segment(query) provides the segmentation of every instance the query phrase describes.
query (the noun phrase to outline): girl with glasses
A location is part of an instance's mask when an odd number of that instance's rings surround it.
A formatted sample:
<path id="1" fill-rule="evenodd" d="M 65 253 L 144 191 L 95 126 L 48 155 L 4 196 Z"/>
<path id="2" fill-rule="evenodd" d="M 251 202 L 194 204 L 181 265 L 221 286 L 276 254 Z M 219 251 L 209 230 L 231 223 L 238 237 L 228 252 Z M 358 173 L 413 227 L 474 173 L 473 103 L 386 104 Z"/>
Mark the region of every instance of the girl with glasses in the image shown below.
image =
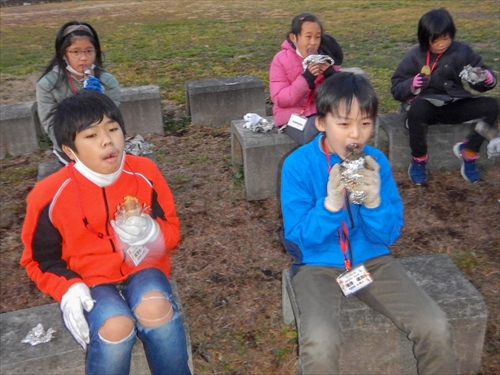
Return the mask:
<path id="1" fill-rule="evenodd" d="M 55 41 L 55 53 L 36 85 L 36 93 L 38 120 L 42 129 L 49 137 L 53 145 L 53 152 L 63 166 L 67 164 L 69 160 L 56 141 L 53 128 L 53 116 L 57 105 L 64 99 L 84 89 L 96 90 L 102 92 L 112 99 L 116 104 L 120 106 L 119 83 L 114 77 L 103 69 L 103 57 L 97 32 L 90 24 L 83 22 L 71 21 L 64 24 L 57 33 Z"/>

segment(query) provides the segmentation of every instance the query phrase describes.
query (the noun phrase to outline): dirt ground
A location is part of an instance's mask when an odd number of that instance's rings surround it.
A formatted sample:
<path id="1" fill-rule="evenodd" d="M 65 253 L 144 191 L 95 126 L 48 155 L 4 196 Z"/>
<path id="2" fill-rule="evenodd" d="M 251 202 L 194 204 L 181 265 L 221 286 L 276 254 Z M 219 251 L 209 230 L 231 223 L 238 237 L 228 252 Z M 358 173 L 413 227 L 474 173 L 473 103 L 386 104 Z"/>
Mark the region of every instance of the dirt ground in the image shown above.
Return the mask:
<path id="1" fill-rule="evenodd" d="M 189 126 L 175 134 L 145 136 L 154 146 L 159 165 L 174 193 L 182 228 L 182 241 L 173 258 L 173 276 L 177 282 L 190 328 L 196 374 L 292 374 L 297 370 L 295 327 L 282 325 L 281 306 L 281 270 L 289 266 L 290 258 L 284 253 L 279 237 L 282 222 L 277 198 L 246 202 L 242 178 L 237 178 L 239 169 L 230 163 L 230 135 L 228 129 L 196 128 Z M 485 298 L 489 313 L 481 374 L 500 373 L 499 293 L 500 287 L 499 255 L 500 211 L 500 168 L 498 163 L 483 174 L 483 180 L 475 184 L 466 183 L 457 171 L 449 173 L 433 173 L 427 187 L 413 187 L 405 173 L 394 174 L 405 206 L 405 224 L 402 235 L 391 251 L 398 257 L 438 253 L 448 254 Z M 18 262 L 21 252 L 20 230 L 23 222 L 26 196 L 35 183 L 38 163 L 52 157 L 47 152 L 0 161 L 1 206 L 0 217 L 0 313 L 54 302 L 41 293 L 27 277 Z M 185 107 L 164 103 L 164 114 L 169 117 L 185 117 Z M 10 80 L 9 85 L 22 87 L 22 81 Z M 18 99 L 2 97 L 2 105 Z M 25 77 L 24 82 L 35 78 Z"/>

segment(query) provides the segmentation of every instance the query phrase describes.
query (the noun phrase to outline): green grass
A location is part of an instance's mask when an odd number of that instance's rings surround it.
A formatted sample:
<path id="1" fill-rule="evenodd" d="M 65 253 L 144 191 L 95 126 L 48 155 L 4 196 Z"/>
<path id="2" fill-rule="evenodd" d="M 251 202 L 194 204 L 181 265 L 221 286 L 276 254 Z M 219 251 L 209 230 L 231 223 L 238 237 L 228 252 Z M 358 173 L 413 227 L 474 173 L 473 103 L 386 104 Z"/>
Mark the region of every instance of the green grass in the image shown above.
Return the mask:
<path id="1" fill-rule="evenodd" d="M 278 50 L 293 16 L 303 11 L 315 12 L 323 22 L 325 31 L 336 37 L 345 52 L 344 66 L 356 66 L 368 71 L 380 99 L 382 112 L 395 111 L 397 104 L 390 95 L 390 76 L 406 51 L 416 43 L 416 26 L 420 15 L 435 7 L 445 6 L 454 17 L 458 32 L 457 39 L 469 43 L 498 74 L 500 67 L 500 13 L 498 0 L 474 1 L 413 1 L 317 0 L 306 3 L 295 1 L 239 0 L 200 1 L 186 0 L 174 2 L 86 1 L 55 3 L 1 9 L 0 73 L 19 76 L 40 72 L 51 58 L 55 33 L 62 24 L 71 19 L 84 20 L 91 23 L 99 32 L 103 49 L 106 53 L 105 66 L 119 81 L 122 86 L 153 84 L 160 85 L 163 98 L 180 103 L 185 103 L 185 82 L 191 80 L 249 74 L 256 75 L 268 83 L 268 70 L 271 59 Z M 500 89 L 495 89 L 488 94 L 499 97 Z M 33 15 L 25 10 L 34 10 Z"/>

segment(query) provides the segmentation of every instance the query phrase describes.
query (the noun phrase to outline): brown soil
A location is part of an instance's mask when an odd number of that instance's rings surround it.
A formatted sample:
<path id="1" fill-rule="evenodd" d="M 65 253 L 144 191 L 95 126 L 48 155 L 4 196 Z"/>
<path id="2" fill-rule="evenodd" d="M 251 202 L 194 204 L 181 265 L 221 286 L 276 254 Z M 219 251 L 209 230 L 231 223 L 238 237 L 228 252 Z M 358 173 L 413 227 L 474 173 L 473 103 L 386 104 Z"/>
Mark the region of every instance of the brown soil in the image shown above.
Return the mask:
<path id="1" fill-rule="evenodd" d="M 159 136 L 146 135 L 146 139 L 154 145 L 159 165 L 174 193 L 182 228 L 182 241 L 173 259 L 173 276 L 177 281 L 190 328 L 196 372 L 200 374 L 290 374 L 296 371 L 296 348 L 294 328 L 282 325 L 281 306 L 281 270 L 288 267 L 290 258 L 284 253 L 279 237 L 281 222 L 278 200 L 274 198 L 262 201 L 246 202 L 242 180 L 235 177 L 239 169 L 231 165 L 229 129 L 194 128 L 189 126 L 178 133 Z M 395 175 L 405 206 L 405 226 L 401 237 L 391 251 L 398 257 L 437 253 L 448 254 L 485 298 L 489 311 L 482 374 L 500 373 L 499 298 L 500 277 L 499 266 L 500 169 L 497 162 L 477 184 L 466 184 L 458 172 L 433 174 L 427 187 L 414 187 L 403 172 Z M 20 239 L 25 207 L 24 199 L 35 183 L 38 162 L 52 158 L 47 152 L 0 161 L 1 183 L 0 195 L 2 206 L 0 221 L 1 249 L 0 278 L 1 284 L 0 313 L 54 302 L 37 290 L 18 263 L 23 248 Z M 165 104 L 165 114 L 183 115 L 184 107 Z"/>
<path id="2" fill-rule="evenodd" d="M 279 202 L 274 198 L 262 201 L 246 202 L 242 178 L 237 178 L 240 169 L 230 163 L 230 135 L 228 129 L 194 128 L 190 126 L 176 133 L 144 137 L 155 146 L 158 164 L 174 193 L 182 228 L 182 241 L 173 259 L 173 276 L 177 282 L 190 328 L 196 374 L 296 374 L 296 339 L 294 327 L 282 325 L 281 306 L 281 270 L 289 266 L 290 258 L 284 253 L 279 236 L 281 225 Z M 483 180 L 476 184 L 465 183 L 457 170 L 451 173 L 433 173 L 427 187 L 416 187 L 409 182 L 406 173 L 395 173 L 396 178 L 405 207 L 405 225 L 401 237 L 391 250 L 398 257 L 443 253 L 449 255 L 484 297 L 488 308 L 488 319 L 481 374 L 500 374 L 500 252 L 500 170 L 498 162 L 483 175 Z M 0 160 L 0 313 L 51 303 L 52 299 L 39 291 L 18 264 L 23 247 L 19 238 L 24 216 L 25 198 L 36 182 L 37 163 L 51 159 L 50 152 Z M 2 77 L 1 105 L 34 99 L 34 85 L 39 73 L 25 77 Z M 170 118 L 185 116 L 185 107 L 164 102 L 164 114 Z"/>

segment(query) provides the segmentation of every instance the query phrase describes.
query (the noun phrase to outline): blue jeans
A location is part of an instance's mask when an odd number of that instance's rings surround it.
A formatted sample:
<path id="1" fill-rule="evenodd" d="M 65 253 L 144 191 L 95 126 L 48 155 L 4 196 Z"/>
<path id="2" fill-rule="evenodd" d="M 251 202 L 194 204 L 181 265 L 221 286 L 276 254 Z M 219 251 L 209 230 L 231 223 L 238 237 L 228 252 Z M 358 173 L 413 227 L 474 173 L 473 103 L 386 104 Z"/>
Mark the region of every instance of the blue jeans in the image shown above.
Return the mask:
<path id="1" fill-rule="evenodd" d="M 186 338 L 178 309 L 173 299 L 170 284 L 166 276 L 160 270 L 153 268 L 147 268 L 131 276 L 123 283 L 98 285 L 91 288 L 91 294 L 95 302 L 94 308 L 89 312 L 85 312 L 90 331 L 90 342 L 88 348 L 86 362 L 86 375 L 123 374 L 129 374 L 131 358 L 131 352 L 137 336 L 142 340 L 149 366 L 152 374 L 173 375 L 191 374 L 188 364 L 188 358 Z M 137 306 L 141 301 L 143 295 L 152 291 L 158 291 L 164 294 L 173 307 L 174 313 L 172 319 L 162 325 L 155 327 L 145 327 L 138 323 L 134 311 Z M 127 316 L 135 323 L 135 328 L 129 336 L 118 342 L 110 342 L 102 338 L 98 332 L 106 320 L 118 316 Z"/>

